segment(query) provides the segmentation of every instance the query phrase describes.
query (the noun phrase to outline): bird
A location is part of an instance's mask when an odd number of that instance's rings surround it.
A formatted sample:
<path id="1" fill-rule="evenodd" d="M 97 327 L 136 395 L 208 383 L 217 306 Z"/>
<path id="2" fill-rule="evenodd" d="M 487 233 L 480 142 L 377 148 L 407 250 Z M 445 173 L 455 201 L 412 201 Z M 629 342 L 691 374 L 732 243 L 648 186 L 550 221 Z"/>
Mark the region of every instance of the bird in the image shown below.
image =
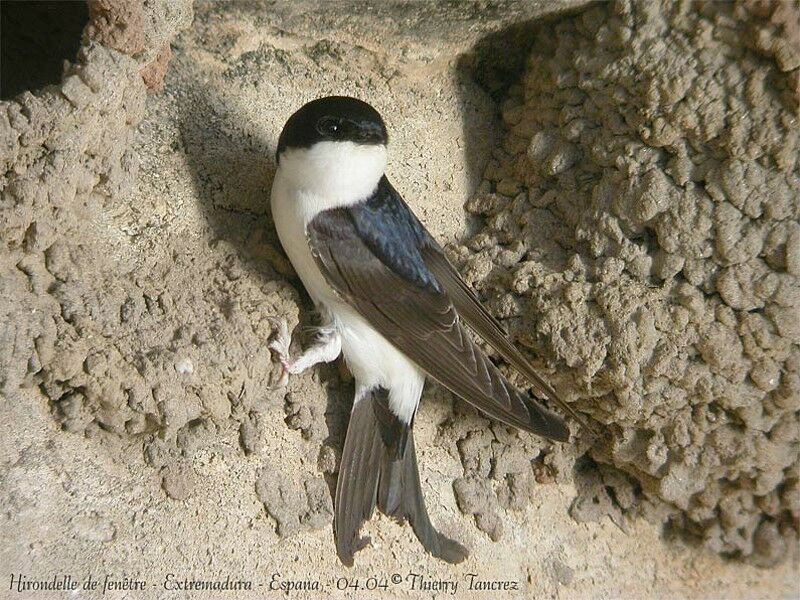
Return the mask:
<path id="1" fill-rule="evenodd" d="M 495 420 L 556 441 L 567 441 L 570 433 L 564 419 L 510 383 L 471 337 L 467 326 L 526 378 L 536 392 L 578 417 L 534 369 L 447 258 L 444 249 L 427 230 L 386 177 L 389 135 L 379 112 L 364 100 L 345 96 L 328 96 L 309 101 L 289 117 L 278 139 L 275 174 L 271 194 L 271 215 L 281 244 L 321 318 L 311 344 L 295 357 L 290 354 L 291 336 L 285 319 L 277 319 L 274 337 L 268 346 L 280 364 L 279 385 L 318 363 L 330 362 L 342 355 L 355 381 L 354 398 L 342 452 L 334 500 L 334 540 L 339 560 L 348 567 L 354 564 L 354 554 L 370 542 L 359 533 L 376 509 L 402 523 L 408 522 L 427 553 L 450 563 L 462 562 L 469 554 L 464 546 L 440 533 L 431 523 L 422 492 L 412 429 L 426 378 L 433 380 Z"/>

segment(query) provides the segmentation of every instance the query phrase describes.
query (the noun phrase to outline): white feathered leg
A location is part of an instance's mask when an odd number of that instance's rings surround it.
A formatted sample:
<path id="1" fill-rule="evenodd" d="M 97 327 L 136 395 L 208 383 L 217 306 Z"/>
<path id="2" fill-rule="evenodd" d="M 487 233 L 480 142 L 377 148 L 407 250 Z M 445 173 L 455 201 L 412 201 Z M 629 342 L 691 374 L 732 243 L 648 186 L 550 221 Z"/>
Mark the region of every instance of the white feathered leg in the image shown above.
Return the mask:
<path id="1" fill-rule="evenodd" d="M 268 347 L 277 357 L 282 367 L 278 379 L 273 388 L 285 387 L 288 383 L 289 374 L 299 374 L 311 367 L 322 362 L 328 363 L 336 359 L 341 352 L 341 339 L 338 333 L 333 327 L 323 326 L 318 329 L 313 343 L 296 358 L 292 359 L 290 355 L 291 336 L 286 319 L 280 318 L 270 318 L 271 322 L 275 328 L 275 333 Z"/>

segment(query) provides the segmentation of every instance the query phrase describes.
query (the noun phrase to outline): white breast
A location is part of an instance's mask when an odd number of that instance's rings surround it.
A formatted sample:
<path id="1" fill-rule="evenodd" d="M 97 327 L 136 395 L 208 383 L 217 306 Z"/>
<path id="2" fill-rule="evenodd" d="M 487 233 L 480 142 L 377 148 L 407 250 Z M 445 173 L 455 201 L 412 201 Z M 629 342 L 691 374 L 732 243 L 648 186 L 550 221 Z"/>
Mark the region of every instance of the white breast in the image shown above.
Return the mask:
<path id="1" fill-rule="evenodd" d="M 307 210 L 316 202 L 314 196 L 308 192 L 297 188 L 283 175 L 283 171 L 280 167 L 276 174 L 272 189 L 271 202 L 273 220 L 282 246 L 309 294 L 316 304 L 333 302 L 336 298 L 335 293 L 325 280 L 318 268 L 312 255 L 307 241 L 306 226 L 317 212 Z"/>
<path id="2" fill-rule="evenodd" d="M 273 185 L 271 201 L 273 219 L 282 245 L 307 291 L 321 312 L 330 319 L 342 338 L 342 352 L 359 386 L 367 388 L 380 385 L 389 390 L 390 408 L 403 420 L 410 421 L 416 409 L 424 381 L 423 373 L 336 294 L 318 268 L 308 245 L 306 231 L 307 224 L 321 211 L 356 204 L 373 192 L 385 169 L 386 153 L 384 146 L 359 146 L 346 142 L 321 142 L 309 149 L 294 149 L 282 154 Z"/>

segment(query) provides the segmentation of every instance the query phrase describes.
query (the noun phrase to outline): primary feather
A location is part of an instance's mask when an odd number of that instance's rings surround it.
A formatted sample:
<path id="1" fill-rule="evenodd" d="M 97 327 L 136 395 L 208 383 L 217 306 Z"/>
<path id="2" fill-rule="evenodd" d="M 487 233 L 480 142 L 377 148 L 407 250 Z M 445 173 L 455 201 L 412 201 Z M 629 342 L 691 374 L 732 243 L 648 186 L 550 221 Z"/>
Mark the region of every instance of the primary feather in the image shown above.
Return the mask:
<path id="1" fill-rule="evenodd" d="M 466 333 L 448 293 L 430 270 L 423 257 L 423 251 L 430 251 L 435 243 L 384 176 L 370 198 L 360 204 L 320 212 L 307 226 L 308 242 L 318 266 L 329 284 L 373 327 L 432 378 L 491 416 L 514 426 L 561 441 L 568 439 L 568 430 L 561 419 L 512 386 Z M 500 327 L 488 332 L 499 339 Z"/>

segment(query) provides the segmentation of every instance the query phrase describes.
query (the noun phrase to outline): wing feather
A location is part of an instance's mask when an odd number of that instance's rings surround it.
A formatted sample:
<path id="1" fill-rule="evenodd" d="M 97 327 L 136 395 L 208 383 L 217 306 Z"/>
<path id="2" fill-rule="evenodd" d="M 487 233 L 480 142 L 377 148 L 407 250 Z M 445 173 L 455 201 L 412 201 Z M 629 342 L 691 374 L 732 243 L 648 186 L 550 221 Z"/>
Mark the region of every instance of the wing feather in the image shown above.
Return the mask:
<path id="1" fill-rule="evenodd" d="M 457 312 L 446 292 L 440 288 L 431 274 L 426 272 L 410 280 L 386 265 L 392 260 L 376 256 L 374 244 L 366 244 L 349 209 L 340 209 L 322 212 L 310 222 L 307 228 L 308 241 L 318 266 L 330 285 L 376 329 L 431 377 L 487 414 L 508 424 L 557 440 L 567 440 L 569 432 L 562 419 L 513 387 L 475 344 L 462 326 Z"/>
<path id="2" fill-rule="evenodd" d="M 423 246 L 421 254 L 425 263 L 437 280 L 448 293 L 456 309 L 470 327 L 522 375 L 526 377 L 538 394 L 543 395 L 569 413 L 584 426 L 588 425 L 570 405 L 561 399 L 549 383 L 541 378 L 530 363 L 513 344 L 502 327 L 480 302 L 473 291 L 463 280 L 437 244 L 433 242 Z"/>

